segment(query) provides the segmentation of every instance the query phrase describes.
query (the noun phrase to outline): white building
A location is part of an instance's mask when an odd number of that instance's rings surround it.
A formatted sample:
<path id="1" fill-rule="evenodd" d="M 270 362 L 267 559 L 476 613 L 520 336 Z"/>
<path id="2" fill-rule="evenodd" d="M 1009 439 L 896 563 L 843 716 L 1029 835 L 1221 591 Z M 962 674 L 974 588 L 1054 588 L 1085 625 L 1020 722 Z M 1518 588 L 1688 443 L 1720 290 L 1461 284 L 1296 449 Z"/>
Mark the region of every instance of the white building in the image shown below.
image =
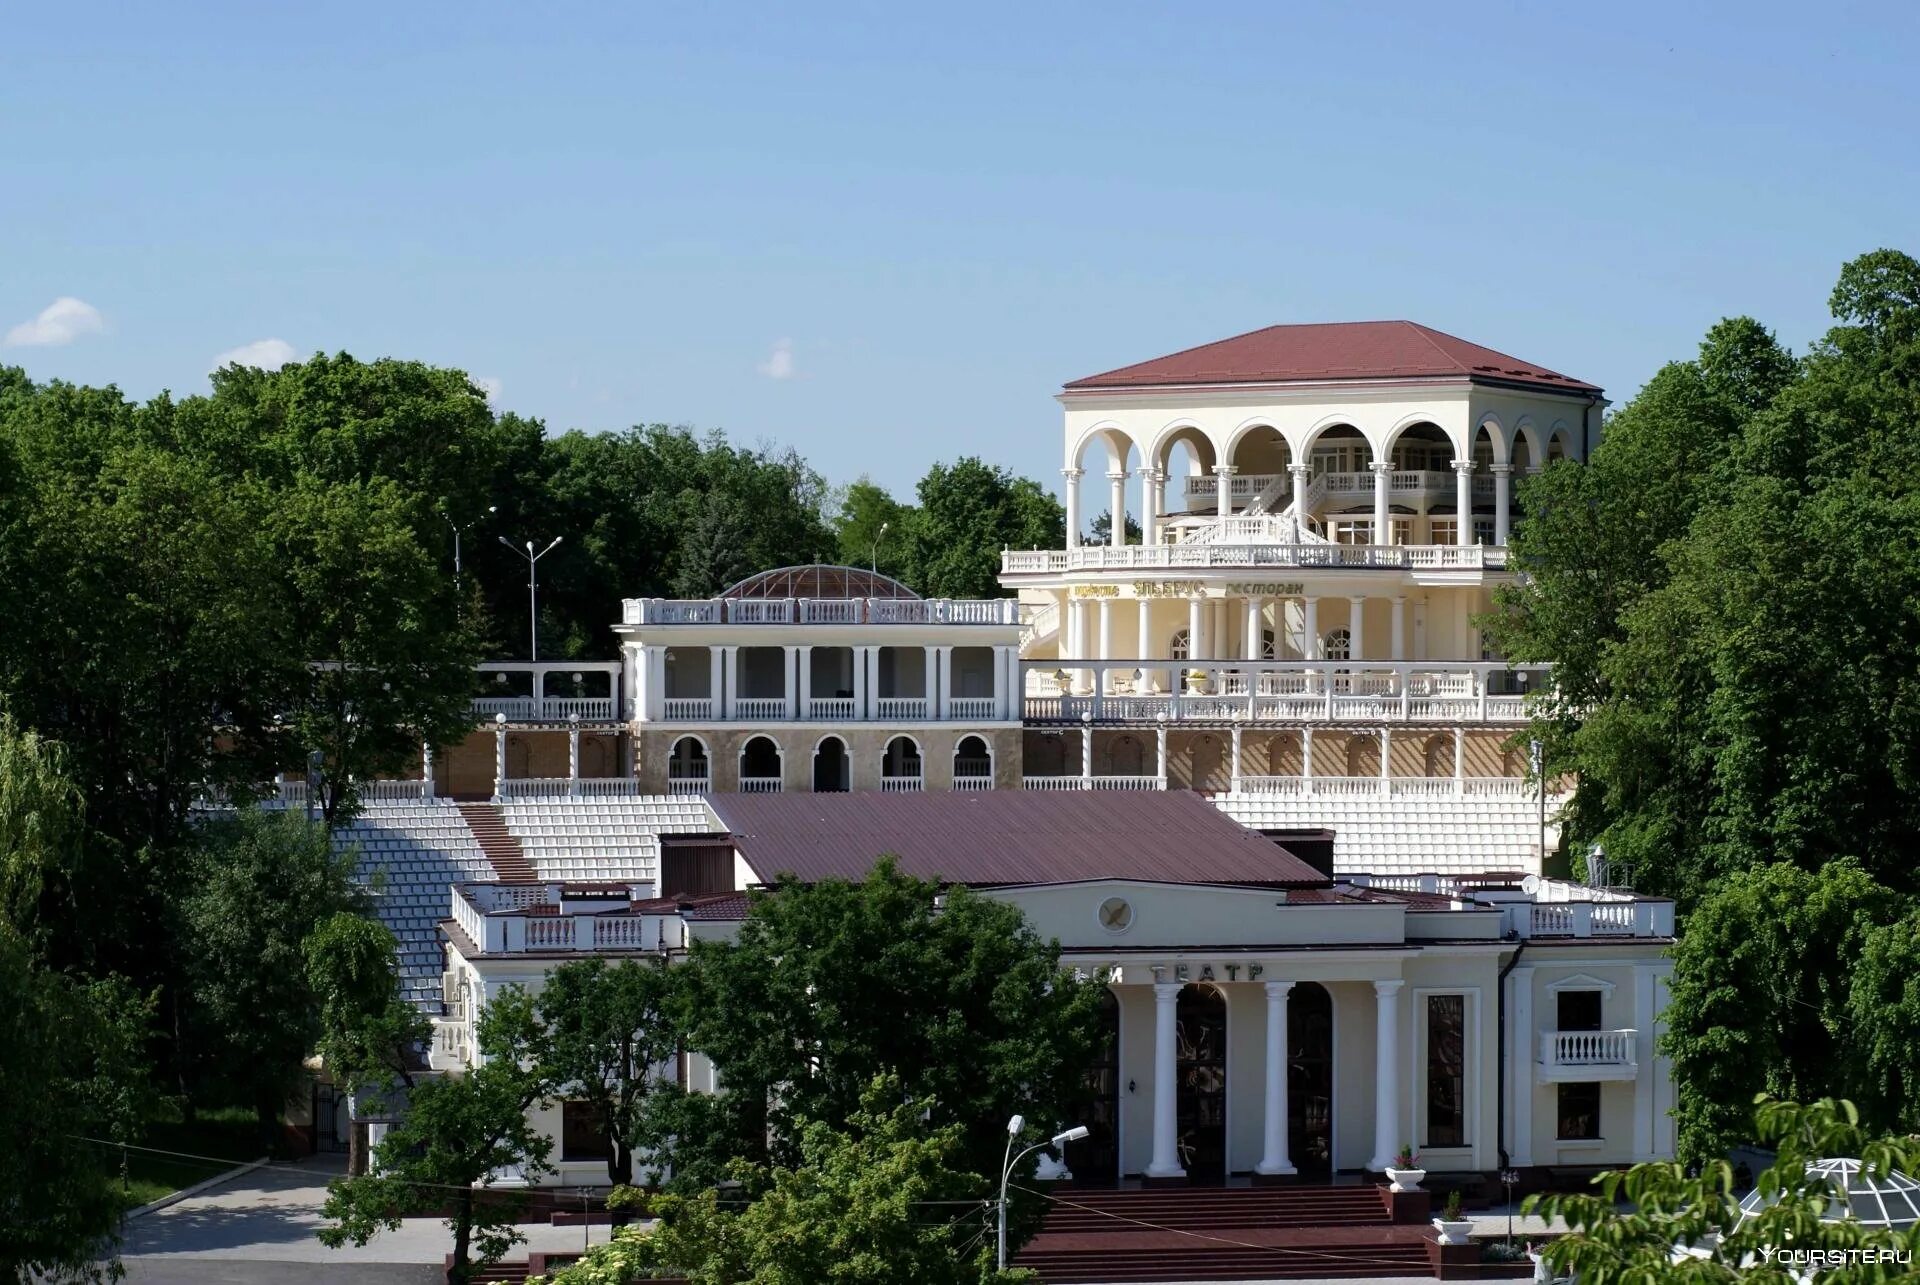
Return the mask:
<path id="1" fill-rule="evenodd" d="M 1232 1176 L 1309 1179 L 1380 1170 L 1408 1143 L 1433 1173 L 1486 1174 L 1510 1164 L 1538 1178 L 1672 1156 L 1671 1076 L 1655 1047 L 1665 1006 L 1672 903 L 1513 873 L 1478 876 L 1325 874 L 1286 846 L 1241 827 L 1189 792 L 995 792 L 884 797 L 715 796 L 720 833 L 687 837 L 689 862 L 653 881 L 457 885 L 446 922 L 448 1015 L 440 1020 L 434 1064 L 455 1070 L 472 1057 L 472 1024 L 480 1006 L 510 983 L 535 988 L 558 962 L 590 956 L 675 958 L 697 937 L 729 938 L 746 909 L 740 890 L 786 870 L 802 880 L 861 876 L 879 853 L 896 853 L 907 872 L 973 886 L 1019 907 L 1041 935 L 1059 939 L 1065 961 L 1106 983 L 1109 1050 L 1088 1070 L 1093 1136 L 1069 1156 L 1080 1183 L 1149 1179 L 1218 1185 Z M 605 1181 L 589 1129 L 571 1129 L 564 1106 L 542 1117 L 555 1139 L 561 1185 Z M 693 1087 L 711 1089 L 711 1071 L 694 1055 L 675 1071 Z M 1284 838 L 1325 866 L 1326 835 Z"/>

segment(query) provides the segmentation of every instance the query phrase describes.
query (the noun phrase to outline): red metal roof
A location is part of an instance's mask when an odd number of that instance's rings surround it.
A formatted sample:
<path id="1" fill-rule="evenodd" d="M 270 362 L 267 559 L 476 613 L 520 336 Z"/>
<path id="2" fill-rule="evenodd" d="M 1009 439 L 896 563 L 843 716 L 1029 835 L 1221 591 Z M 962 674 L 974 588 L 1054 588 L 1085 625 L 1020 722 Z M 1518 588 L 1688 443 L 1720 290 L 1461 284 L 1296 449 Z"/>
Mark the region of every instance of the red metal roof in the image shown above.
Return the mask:
<path id="1" fill-rule="evenodd" d="M 1600 392 L 1599 387 L 1410 321 L 1395 321 L 1276 325 L 1067 383 L 1067 391 L 1170 385 L 1246 383 L 1393 378 L 1462 378 L 1476 382 L 1517 384 L 1582 393 Z"/>
<path id="2" fill-rule="evenodd" d="M 1020 885 L 1114 878 L 1194 883 L 1323 886 L 1328 880 L 1292 853 L 1238 824 L 1198 795 L 1184 791 L 995 791 L 980 792 L 719 794 L 708 796 L 711 806 L 733 833 L 736 848 L 764 880 L 786 873 L 806 882 L 831 877 L 858 879 L 883 855 L 894 855 L 909 875 L 971 885 Z"/>

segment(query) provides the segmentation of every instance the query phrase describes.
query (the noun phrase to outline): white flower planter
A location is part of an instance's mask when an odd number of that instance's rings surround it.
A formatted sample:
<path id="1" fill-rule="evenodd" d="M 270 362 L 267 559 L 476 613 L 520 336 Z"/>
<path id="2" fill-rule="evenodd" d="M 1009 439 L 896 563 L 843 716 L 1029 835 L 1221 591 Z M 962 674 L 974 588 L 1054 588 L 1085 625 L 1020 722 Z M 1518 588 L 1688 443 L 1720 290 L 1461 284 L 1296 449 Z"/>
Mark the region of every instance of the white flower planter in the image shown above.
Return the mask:
<path id="1" fill-rule="evenodd" d="M 1390 1181 L 1390 1190 L 1394 1192 L 1409 1192 L 1417 1189 L 1426 1176 L 1426 1171 L 1419 1169 L 1401 1169 L 1388 1167 L 1385 1172 Z"/>
<path id="2" fill-rule="evenodd" d="M 1473 1224 L 1470 1220 L 1448 1220 L 1441 1218 L 1434 1218 L 1431 1223 L 1439 1234 L 1440 1243 L 1444 1245 L 1464 1245 L 1470 1243 Z"/>

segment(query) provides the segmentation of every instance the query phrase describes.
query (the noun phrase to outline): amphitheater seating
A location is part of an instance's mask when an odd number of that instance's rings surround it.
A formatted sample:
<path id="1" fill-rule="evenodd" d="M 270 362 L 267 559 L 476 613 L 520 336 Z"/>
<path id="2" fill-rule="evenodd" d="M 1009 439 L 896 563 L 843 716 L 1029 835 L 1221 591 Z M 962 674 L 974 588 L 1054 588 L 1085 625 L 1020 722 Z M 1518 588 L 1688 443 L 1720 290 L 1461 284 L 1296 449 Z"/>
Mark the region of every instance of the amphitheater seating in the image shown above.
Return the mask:
<path id="1" fill-rule="evenodd" d="M 1280 796 L 1230 793 L 1215 796 L 1214 803 L 1239 823 L 1255 829 L 1331 829 L 1334 833 L 1334 868 L 1337 873 L 1462 873 L 1495 870 L 1539 873 L 1540 824 L 1537 802 L 1525 798 L 1453 797 Z M 1547 841 L 1550 848 L 1558 842 L 1549 801 Z"/>
<path id="2" fill-rule="evenodd" d="M 376 916 L 394 933 L 399 943 L 399 970 L 404 997 L 431 1012 L 439 1012 L 442 955 L 436 924 L 450 915 L 450 888 L 454 883 L 491 880 L 493 871 L 468 827 L 450 800 L 372 803 L 332 837 L 337 849 L 358 848 L 356 876 L 374 890 Z"/>
<path id="3" fill-rule="evenodd" d="M 586 880 L 658 879 L 659 834 L 718 832 L 726 828 L 699 796 L 642 796 L 629 798 L 510 799 L 500 804 L 500 811 L 541 879 Z"/>

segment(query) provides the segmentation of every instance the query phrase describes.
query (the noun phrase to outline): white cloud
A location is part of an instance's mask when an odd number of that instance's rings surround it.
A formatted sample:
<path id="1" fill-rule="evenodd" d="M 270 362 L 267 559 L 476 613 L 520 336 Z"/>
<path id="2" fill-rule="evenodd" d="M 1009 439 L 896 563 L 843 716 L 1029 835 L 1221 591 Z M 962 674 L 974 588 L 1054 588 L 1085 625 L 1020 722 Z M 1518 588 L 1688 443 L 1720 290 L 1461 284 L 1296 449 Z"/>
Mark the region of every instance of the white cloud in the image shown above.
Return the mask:
<path id="1" fill-rule="evenodd" d="M 232 365 L 255 367 L 265 370 L 276 370 L 295 359 L 295 351 L 290 344 L 280 338 L 269 338 L 251 342 L 223 352 L 214 357 L 210 373 Z"/>
<path id="2" fill-rule="evenodd" d="M 5 335 L 4 346 L 61 346 L 72 342 L 80 336 L 100 333 L 105 329 L 104 320 L 97 309 L 77 298 L 64 296 L 58 298 L 31 320 L 13 326 Z"/>
<path id="3" fill-rule="evenodd" d="M 796 377 L 798 371 L 793 349 L 793 340 L 783 337 L 775 342 L 767 359 L 758 365 L 757 370 L 763 375 L 774 380 L 786 380 Z"/>
<path id="4" fill-rule="evenodd" d="M 475 376 L 471 378 L 471 383 L 482 392 L 490 406 L 498 405 L 503 389 L 503 383 L 498 377 L 486 376 Z"/>

